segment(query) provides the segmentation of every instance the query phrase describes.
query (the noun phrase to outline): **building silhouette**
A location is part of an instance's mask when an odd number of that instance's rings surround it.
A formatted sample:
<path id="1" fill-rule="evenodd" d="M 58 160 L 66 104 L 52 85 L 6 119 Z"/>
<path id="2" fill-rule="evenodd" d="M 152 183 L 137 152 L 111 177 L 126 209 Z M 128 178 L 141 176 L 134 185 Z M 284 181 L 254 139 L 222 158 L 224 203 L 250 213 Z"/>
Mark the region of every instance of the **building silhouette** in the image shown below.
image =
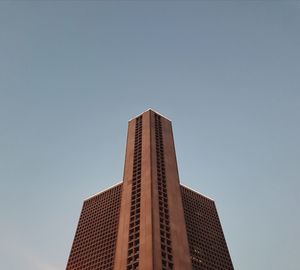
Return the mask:
<path id="1" fill-rule="evenodd" d="M 215 205 L 213 200 L 180 184 L 177 166 L 171 121 L 151 109 L 129 121 L 123 181 L 116 185 L 85 200 L 83 206 L 72 247 L 66 269 L 71 270 L 174 270 L 232 270 L 233 267 Z"/>

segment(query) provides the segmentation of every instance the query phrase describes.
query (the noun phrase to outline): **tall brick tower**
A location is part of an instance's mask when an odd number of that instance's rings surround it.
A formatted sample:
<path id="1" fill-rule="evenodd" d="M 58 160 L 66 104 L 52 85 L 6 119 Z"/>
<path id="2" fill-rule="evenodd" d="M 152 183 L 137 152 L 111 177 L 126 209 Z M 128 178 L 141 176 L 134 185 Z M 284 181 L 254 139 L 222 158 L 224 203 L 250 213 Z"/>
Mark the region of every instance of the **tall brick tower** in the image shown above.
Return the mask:
<path id="1" fill-rule="evenodd" d="M 232 270 L 233 267 L 215 206 L 214 201 L 186 187 L 180 185 L 173 137 L 171 121 L 152 110 L 149 110 L 129 121 L 124 171 L 123 182 L 105 191 L 99 193 L 85 200 L 66 269 L 71 270 L 174 270 Z"/>

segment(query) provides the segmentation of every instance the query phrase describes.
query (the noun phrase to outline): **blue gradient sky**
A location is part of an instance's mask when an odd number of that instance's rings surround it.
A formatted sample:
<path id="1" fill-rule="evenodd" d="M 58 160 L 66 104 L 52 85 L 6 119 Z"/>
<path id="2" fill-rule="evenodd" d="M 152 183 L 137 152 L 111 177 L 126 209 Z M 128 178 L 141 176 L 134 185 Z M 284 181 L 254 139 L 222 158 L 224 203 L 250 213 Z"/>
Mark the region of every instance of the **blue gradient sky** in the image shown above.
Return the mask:
<path id="1" fill-rule="evenodd" d="M 69 254 L 83 199 L 121 180 L 122 176 L 127 126 L 128 119 L 151 107 L 172 119 L 181 182 L 215 199 L 234 265 L 237 270 L 299 270 L 300 234 L 300 180 L 300 118 L 300 4 L 296 1 L 184 1 L 123 2 L 77 1 L 1 1 L 0 8 L 0 268 L 10 270 L 53 270 L 64 269 Z"/>

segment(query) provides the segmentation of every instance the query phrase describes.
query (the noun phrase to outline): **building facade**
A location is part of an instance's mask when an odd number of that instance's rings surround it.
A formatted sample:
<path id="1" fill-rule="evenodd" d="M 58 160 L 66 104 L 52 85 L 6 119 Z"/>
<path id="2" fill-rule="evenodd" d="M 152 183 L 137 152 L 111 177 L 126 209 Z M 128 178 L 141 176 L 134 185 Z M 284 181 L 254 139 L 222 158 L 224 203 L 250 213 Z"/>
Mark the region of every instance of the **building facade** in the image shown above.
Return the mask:
<path id="1" fill-rule="evenodd" d="M 123 182 L 84 201 L 83 207 L 67 265 L 67 270 L 181 270 L 232 270 L 233 268 L 229 253 L 218 216 L 214 201 L 180 184 L 179 179 L 171 121 L 152 110 L 148 110 L 137 117 L 129 121 L 127 139 Z"/>

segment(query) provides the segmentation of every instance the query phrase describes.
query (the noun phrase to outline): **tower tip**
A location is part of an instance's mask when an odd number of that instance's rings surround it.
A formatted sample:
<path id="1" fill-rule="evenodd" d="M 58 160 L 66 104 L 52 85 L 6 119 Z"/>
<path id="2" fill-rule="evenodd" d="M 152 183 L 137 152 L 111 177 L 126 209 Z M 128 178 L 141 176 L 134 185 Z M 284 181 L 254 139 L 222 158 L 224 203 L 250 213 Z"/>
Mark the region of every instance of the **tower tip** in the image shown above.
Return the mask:
<path id="1" fill-rule="evenodd" d="M 150 111 L 158 115 L 159 115 L 168 120 L 171 122 L 171 120 L 167 117 L 163 115 L 155 110 L 151 108 L 148 108 L 148 109 L 137 115 L 138 116 L 133 117 L 127 121 L 130 121 L 140 116 L 149 111 Z"/>

